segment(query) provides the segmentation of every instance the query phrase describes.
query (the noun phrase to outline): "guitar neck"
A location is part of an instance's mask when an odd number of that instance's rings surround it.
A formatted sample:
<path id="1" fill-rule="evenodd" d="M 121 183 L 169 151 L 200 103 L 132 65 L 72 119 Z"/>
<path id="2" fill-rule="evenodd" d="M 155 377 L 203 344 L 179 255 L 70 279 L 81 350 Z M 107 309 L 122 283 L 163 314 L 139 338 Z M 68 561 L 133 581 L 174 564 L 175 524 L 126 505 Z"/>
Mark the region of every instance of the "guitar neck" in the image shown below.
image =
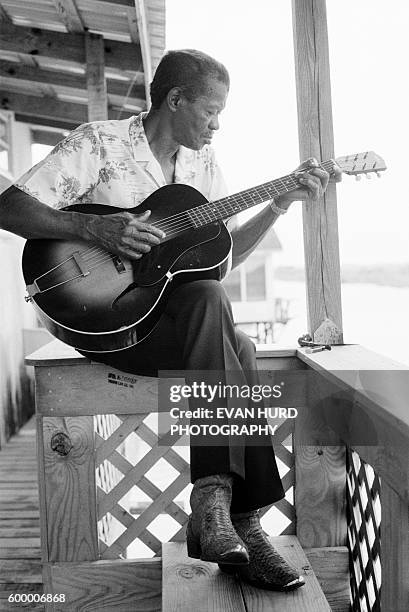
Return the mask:
<path id="1" fill-rule="evenodd" d="M 254 187 L 220 199 L 201 205 L 190 210 L 189 214 L 194 223 L 195 227 L 200 227 L 216 221 L 224 220 L 238 213 L 260 204 L 280 195 L 294 190 L 300 187 L 300 185 L 293 173 L 292 173 Z M 321 167 L 330 172 L 332 171 L 334 162 L 331 160 L 321 163 Z"/>

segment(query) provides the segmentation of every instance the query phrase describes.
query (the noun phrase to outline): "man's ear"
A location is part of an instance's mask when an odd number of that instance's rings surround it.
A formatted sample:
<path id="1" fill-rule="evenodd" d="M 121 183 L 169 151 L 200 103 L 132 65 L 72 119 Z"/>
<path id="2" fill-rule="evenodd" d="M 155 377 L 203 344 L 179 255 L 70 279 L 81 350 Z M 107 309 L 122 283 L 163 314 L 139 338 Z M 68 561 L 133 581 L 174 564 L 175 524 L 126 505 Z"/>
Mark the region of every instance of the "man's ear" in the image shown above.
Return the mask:
<path id="1" fill-rule="evenodd" d="M 175 87 L 168 92 L 167 97 L 167 103 L 168 107 L 172 112 L 176 112 L 184 102 L 184 98 L 182 94 L 181 88 Z"/>

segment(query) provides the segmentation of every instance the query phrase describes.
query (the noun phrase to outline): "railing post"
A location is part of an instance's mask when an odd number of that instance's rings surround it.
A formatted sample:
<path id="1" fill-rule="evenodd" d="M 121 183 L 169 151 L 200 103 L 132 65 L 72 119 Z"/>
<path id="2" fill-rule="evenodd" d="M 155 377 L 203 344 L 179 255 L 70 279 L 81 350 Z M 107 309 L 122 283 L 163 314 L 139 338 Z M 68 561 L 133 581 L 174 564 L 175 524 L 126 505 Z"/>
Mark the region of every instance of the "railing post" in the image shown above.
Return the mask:
<path id="1" fill-rule="evenodd" d="M 293 23 L 300 159 L 304 160 L 312 156 L 321 161 L 333 158 L 334 152 L 328 42 L 325 0 L 293 0 Z M 309 332 L 317 341 L 333 344 L 342 344 L 342 325 L 341 290 L 336 194 L 335 185 L 330 183 L 324 196 L 317 202 L 307 201 L 303 207 L 303 219 L 308 321 Z"/>
<path id="2" fill-rule="evenodd" d="M 41 537 L 44 589 L 45 593 L 54 593 L 52 562 L 74 562 L 97 560 L 98 556 L 94 449 L 94 428 L 92 416 L 72 417 L 65 418 L 44 416 L 37 414 L 37 431 Z M 53 603 L 46 609 L 54 610 Z M 42 400 L 37 396 L 37 402 Z"/>
<path id="3" fill-rule="evenodd" d="M 381 612 L 406 612 L 409 608 L 409 510 L 407 500 L 402 499 L 386 482 L 381 481 L 381 565 L 382 571 Z"/>

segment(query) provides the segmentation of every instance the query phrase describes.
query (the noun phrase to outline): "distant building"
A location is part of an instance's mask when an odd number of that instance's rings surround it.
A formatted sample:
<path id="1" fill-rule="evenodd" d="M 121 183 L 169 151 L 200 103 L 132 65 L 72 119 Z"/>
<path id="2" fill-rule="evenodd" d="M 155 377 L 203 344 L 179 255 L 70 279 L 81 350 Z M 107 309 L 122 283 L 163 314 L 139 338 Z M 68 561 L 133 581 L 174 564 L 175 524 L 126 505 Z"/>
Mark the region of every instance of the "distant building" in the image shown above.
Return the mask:
<path id="1" fill-rule="evenodd" d="M 234 317 L 239 327 L 259 343 L 274 342 L 274 323 L 286 323 L 286 303 L 275 295 L 274 286 L 274 258 L 276 252 L 283 249 L 273 228 L 263 239 L 244 263 L 233 270 L 223 283 L 232 302 Z"/>

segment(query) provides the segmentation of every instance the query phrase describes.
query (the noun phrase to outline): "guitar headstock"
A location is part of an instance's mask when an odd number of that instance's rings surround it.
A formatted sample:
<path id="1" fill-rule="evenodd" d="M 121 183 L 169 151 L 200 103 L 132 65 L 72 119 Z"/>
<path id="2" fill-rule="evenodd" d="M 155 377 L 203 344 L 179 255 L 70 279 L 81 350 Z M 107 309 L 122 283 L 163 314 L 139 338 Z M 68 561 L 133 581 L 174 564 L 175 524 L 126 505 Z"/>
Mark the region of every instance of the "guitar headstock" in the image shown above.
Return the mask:
<path id="1" fill-rule="evenodd" d="M 375 172 L 379 177 L 381 172 L 386 170 L 386 166 L 384 160 L 378 155 L 372 151 L 366 151 L 368 152 L 359 153 L 336 158 L 335 161 L 342 171 L 351 175 L 359 175 L 364 174 L 368 175 Z"/>

